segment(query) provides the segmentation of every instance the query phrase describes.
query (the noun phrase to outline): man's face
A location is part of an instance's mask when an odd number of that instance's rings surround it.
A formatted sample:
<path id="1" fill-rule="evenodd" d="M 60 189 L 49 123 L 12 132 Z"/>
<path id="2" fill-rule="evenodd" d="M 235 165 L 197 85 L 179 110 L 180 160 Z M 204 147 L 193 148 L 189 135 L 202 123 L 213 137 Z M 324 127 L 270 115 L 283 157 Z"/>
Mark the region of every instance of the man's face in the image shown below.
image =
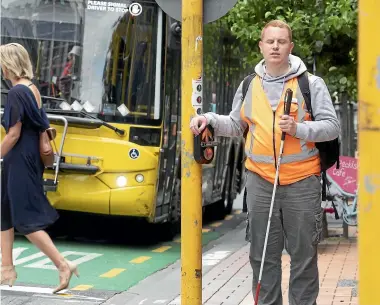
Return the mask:
<path id="1" fill-rule="evenodd" d="M 290 40 L 289 34 L 286 28 L 273 27 L 269 27 L 265 29 L 263 37 L 259 44 L 260 49 L 266 62 L 271 64 L 280 65 L 288 61 L 288 57 L 292 50 L 294 45 Z"/>

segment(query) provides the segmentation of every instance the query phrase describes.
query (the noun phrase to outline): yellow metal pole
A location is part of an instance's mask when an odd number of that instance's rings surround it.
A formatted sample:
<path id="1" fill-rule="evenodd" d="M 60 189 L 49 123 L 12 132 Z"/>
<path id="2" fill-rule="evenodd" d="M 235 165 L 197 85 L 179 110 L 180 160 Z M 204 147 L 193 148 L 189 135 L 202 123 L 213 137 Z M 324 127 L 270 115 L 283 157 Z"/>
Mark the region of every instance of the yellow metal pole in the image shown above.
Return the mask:
<path id="1" fill-rule="evenodd" d="M 377 35 L 379 27 L 380 7 L 380 0 L 359 0 L 359 46 L 358 51 L 359 67 L 358 71 L 359 93 L 359 205 L 358 215 L 359 219 L 359 240 L 358 244 L 359 262 L 359 305 L 373 305 L 380 304 L 380 242 L 379 238 L 380 232 L 380 163 L 379 158 L 380 152 L 380 39 Z"/>
<path id="2" fill-rule="evenodd" d="M 181 305 L 202 305 L 202 299 L 202 195 L 201 191 L 202 175 L 202 169 L 200 165 L 194 161 L 193 153 L 194 149 L 193 141 L 193 135 L 190 130 L 190 120 L 197 113 L 193 105 L 197 103 L 193 100 L 200 96 L 202 91 L 197 91 L 197 85 L 202 84 L 203 68 L 203 47 L 202 43 L 203 33 L 203 0 L 182 0 L 182 86 L 181 109 L 181 129 L 182 135 L 181 150 Z"/>

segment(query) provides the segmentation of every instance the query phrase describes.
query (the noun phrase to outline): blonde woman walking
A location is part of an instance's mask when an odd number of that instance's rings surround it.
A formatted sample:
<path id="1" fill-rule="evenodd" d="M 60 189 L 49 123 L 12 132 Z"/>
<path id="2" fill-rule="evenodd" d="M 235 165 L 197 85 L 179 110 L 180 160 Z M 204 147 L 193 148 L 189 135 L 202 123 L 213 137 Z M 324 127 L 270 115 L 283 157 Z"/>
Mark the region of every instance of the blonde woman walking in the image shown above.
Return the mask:
<path id="1" fill-rule="evenodd" d="M 1 141 L 1 157 L 3 161 L 1 175 L 1 252 L 2 256 L 1 277 L 1 284 L 12 286 L 17 277 L 12 254 L 14 239 L 14 228 L 40 249 L 45 255 L 49 257 L 58 269 L 60 284 L 52 291 L 55 293 L 67 288 L 73 272 L 78 276 L 77 266 L 66 260 L 59 252 L 49 236 L 44 230 L 58 219 L 58 213 L 49 203 L 44 193 L 43 186 L 43 178 L 44 166 L 40 156 L 39 145 L 40 133 L 49 127 L 49 122 L 42 106 L 40 93 L 31 81 L 33 77 L 32 66 L 28 53 L 22 45 L 13 43 L 0 46 L 0 57 L 3 76 L 12 82 L 12 87 L 8 94 L 7 102 L 4 109 L 2 124 L 6 132 L 6 136 Z"/>

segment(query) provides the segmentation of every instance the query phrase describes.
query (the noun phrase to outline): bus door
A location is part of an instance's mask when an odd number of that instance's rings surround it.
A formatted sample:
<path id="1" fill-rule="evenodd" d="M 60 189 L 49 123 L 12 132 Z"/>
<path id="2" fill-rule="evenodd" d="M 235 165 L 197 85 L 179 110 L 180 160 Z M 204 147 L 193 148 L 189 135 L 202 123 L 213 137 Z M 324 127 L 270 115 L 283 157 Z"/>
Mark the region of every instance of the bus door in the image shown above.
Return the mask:
<path id="1" fill-rule="evenodd" d="M 165 61 L 166 63 L 165 69 L 164 94 L 163 100 L 164 104 L 164 113 L 163 136 L 160 163 L 160 173 L 157 196 L 156 207 L 156 221 L 167 218 L 168 214 L 175 221 L 180 212 L 176 209 L 179 205 L 178 197 L 173 198 L 173 194 L 179 195 L 179 177 L 180 165 L 179 161 L 180 149 L 180 136 L 178 132 L 180 129 L 180 118 L 181 66 L 180 36 L 176 36 L 171 32 L 172 24 L 177 22 L 171 18 L 167 17 L 164 23 L 166 27 Z"/>

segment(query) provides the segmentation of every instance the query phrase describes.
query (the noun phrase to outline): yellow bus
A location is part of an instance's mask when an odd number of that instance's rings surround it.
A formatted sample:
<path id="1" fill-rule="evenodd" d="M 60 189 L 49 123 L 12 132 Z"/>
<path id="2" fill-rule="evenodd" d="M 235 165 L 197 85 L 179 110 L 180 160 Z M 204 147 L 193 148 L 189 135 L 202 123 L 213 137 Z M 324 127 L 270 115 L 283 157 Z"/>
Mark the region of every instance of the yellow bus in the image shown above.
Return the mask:
<path id="1" fill-rule="evenodd" d="M 8 0 L 2 2 L 1 21 L 1 43 L 18 42 L 25 46 L 31 56 L 35 75 L 34 83 L 39 87 L 51 125 L 57 129 L 57 152 L 55 166 L 45 170 L 45 189 L 51 203 L 58 211 L 144 218 L 151 223 L 164 223 L 171 228 L 180 221 L 180 211 L 181 157 L 180 153 L 181 91 L 181 24 L 164 13 L 154 1 L 138 0 L 134 3 L 127 0 L 112 1 L 61 0 L 34 1 L 30 0 Z M 203 206 L 221 217 L 230 212 L 236 195 L 241 192 L 243 177 L 243 142 L 238 138 L 219 138 L 214 161 L 208 165 L 203 166 Z M 217 30 L 218 36 L 212 38 L 218 42 L 211 48 L 205 48 L 205 63 L 209 63 L 204 76 L 204 112 L 212 109 L 221 114 L 229 113 L 235 91 L 241 80 L 239 63 L 226 46 L 226 38 L 222 32 Z M 2 106 L 6 101 L 6 94 L 12 84 L 1 78 Z"/>

